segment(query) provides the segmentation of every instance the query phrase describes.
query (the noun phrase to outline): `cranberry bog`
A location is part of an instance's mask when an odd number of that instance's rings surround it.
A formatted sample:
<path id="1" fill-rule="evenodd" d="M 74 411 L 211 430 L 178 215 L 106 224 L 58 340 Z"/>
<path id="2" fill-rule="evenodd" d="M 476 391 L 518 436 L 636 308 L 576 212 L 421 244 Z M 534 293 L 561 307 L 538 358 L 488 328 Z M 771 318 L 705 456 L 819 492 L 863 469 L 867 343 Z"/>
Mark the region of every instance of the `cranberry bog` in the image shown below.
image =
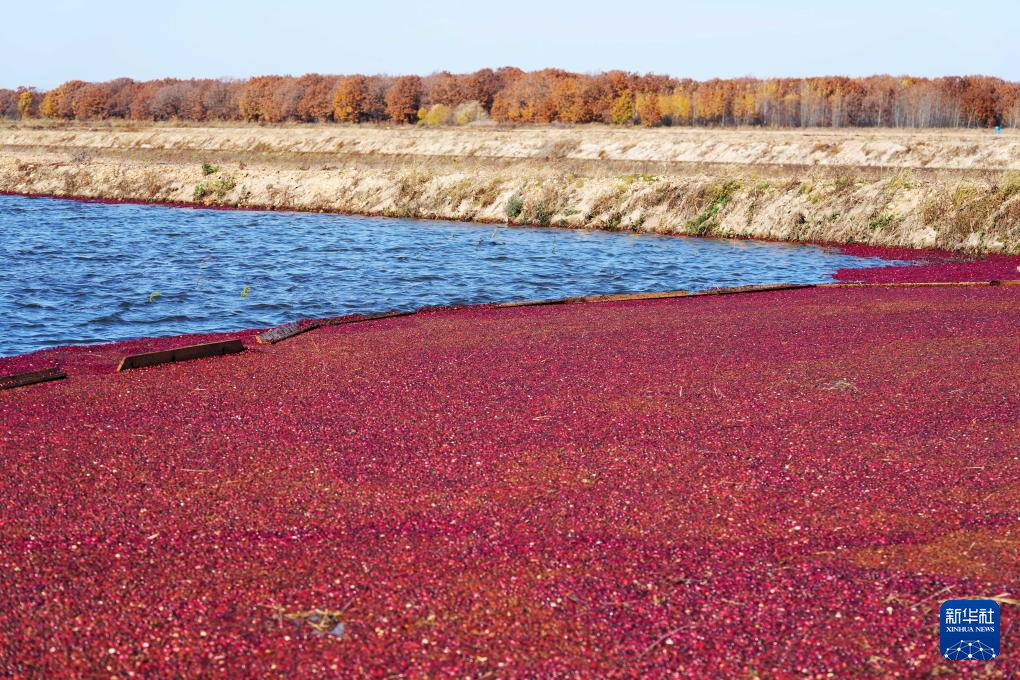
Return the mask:
<path id="1" fill-rule="evenodd" d="M 498 676 L 686 675 L 775 676 L 974 674 L 1011 676 L 1020 671 L 1017 590 L 1020 585 L 1020 286 L 951 284 L 1017 278 L 1018 257 L 971 262 L 935 261 L 920 268 L 846 272 L 859 280 L 950 284 L 819 286 L 736 294 L 434 310 L 389 317 L 330 320 L 270 344 L 256 342 L 256 331 L 56 349 L 0 360 L 0 375 L 59 367 L 68 378 L 0 390 L 0 671 L 15 676 L 327 675 Z M 941 600 L 993 596 L 1002 604 L 1003 655 L 992 662 L 946 662 L 938 649 L 938 611 Z M 114 372 L 124 356 L 240 339 L 245 352 Z"/>

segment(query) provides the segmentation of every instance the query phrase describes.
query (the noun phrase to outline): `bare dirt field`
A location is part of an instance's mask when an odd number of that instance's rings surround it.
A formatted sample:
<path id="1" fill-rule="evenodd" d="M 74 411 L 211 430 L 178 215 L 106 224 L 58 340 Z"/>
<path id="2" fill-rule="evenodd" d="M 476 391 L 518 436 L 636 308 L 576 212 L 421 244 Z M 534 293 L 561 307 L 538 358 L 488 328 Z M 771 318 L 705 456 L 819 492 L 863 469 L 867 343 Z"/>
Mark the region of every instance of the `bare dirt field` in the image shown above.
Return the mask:
<path id="1" fill-rule="evenodd" d="M 568 128 L 305 126 L 186 126 L 116 123 L 89 125 L 24 124 L 0 125 L 0 192 L 337 212 L 723 236 L 732 236 L 1013 253 L 1020 245 L 1020 134 L 973 130 L 806 129 L 799 130 L 578 127 Z"/>

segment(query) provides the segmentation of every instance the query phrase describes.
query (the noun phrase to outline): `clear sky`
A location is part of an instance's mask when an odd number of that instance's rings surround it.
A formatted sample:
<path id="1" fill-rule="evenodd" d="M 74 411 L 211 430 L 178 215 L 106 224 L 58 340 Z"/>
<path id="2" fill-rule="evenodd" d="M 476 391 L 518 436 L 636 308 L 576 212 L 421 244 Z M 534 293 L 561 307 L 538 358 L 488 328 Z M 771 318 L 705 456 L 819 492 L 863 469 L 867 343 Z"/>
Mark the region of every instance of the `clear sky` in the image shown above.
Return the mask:
<path id="1" fill-rule="evenodd" d="M 815 0 L 623 1 L 490 0 L 473 2 L 296 0 L 273 2 L 261 0 L 5 0 L 0 8 L 0 88 L 31 84 L 45 89 L 70 79 L 105 80 L 121 76 L 143 79 L 163 77 L 245 77 L 258 74 L 347 73 L 429 73 L 437 70 L 468 71 L 487 66 L 515 65 L 528 70 L 550 66 L 585 72 L 618 68 L 702 79 L 711 77 L 906 74 L 926 76 L 984 74 L 1020 81 L 1020 0 L 974 2 L 962 0 L 853 0 L 838 3 Z"/>

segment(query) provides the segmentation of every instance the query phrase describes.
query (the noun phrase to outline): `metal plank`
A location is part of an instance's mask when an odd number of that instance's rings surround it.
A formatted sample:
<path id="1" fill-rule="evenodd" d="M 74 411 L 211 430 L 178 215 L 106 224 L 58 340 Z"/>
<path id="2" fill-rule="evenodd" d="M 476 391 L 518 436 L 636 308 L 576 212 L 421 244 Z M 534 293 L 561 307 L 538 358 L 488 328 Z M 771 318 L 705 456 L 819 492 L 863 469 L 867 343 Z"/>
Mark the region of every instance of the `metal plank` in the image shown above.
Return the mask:
<path id="1" fill-rule="evenodd" d="M 243 352 L 245 348 L 241 340 L 234 340 L 200 344 L 153 352 L 126 356 L 121 361 L 117 368 L 117 372 L 129 369 L 147 367 L 162 364 Z"/>
<path id="2" fill-rule="evenodd" d="M 54 367 L 40 370 L 9 375 L 4 376 L 0 376 L 0 390 L 7 389 L 66 378 L 67 374 L 60 368 Z"/>

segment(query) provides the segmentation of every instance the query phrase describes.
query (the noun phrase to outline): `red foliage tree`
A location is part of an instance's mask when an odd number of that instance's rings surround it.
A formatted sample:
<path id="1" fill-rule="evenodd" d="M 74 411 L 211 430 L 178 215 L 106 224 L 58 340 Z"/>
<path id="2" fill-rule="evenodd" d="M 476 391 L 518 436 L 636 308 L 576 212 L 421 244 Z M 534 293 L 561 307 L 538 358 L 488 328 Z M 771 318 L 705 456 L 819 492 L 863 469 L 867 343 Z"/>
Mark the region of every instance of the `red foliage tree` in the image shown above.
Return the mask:
<path id="1" fill-rule="evenodd" d="M 11 118 L 19 117 L 19 103 L 20 95 L 16 90 L 10 89 L 0 88 L 0 117 Z"/>
<path id="2" fill-rule="evenodd" d="M 303 76 L 299 80 L 303 95 L 297 105 L 297 115 L 299 120 L 310 122 L 314 121 L 321 122 L 329 121 L 334 119 L 334 95 L 340 79 L 314 74 Z"/>
<path id="3" fill-rule="evenodd" d="M 991 78 L 979 76 L 969 76 L 964 78 L 964 86 L 961 101 L 962 111 L 967 120 L 967 126 L 986 126 L 991 127 L 999 124 L 1001 115 L 996 87 L 997 81 Z"/>
<path id="4" fill-rule="evenodd" d="M 72 104 L 74 115 L 78 120 L 97 119 L 105 119 L 109 117 L 113 88 L 111 83 L 90 83 L 79 90 Z"/>
<path id="5" fill-rule="evenodd" d="M 444 71 L 439 73 L 433 74 L 423 79 L 422 84 L 423 90 L 422 105 L 428 107 L 438 104 L 442 104 L 453 108 L 466 100 L 466 84 L 459 77 Z"/>
<path id="6" fill-rule="evenodd" d="M 496 95 L 503 87 L 503 74 L 496 72 L 491 69 L 485 68 L 467 76 L 464 86 L 464 96 L 467 101 L 477 101 L 487 113 L 491 112 L 493 101 Z"/>
<path id="7" fill-rule="evenodd" d="M 422 79 L 417 76 L 404 76 L 396 79 L 385 96 L 386 110 L 390 120 L 397 123 L 411 123 L 417 120 L 417 112 L 421 105 L 422 89 Z"/>

